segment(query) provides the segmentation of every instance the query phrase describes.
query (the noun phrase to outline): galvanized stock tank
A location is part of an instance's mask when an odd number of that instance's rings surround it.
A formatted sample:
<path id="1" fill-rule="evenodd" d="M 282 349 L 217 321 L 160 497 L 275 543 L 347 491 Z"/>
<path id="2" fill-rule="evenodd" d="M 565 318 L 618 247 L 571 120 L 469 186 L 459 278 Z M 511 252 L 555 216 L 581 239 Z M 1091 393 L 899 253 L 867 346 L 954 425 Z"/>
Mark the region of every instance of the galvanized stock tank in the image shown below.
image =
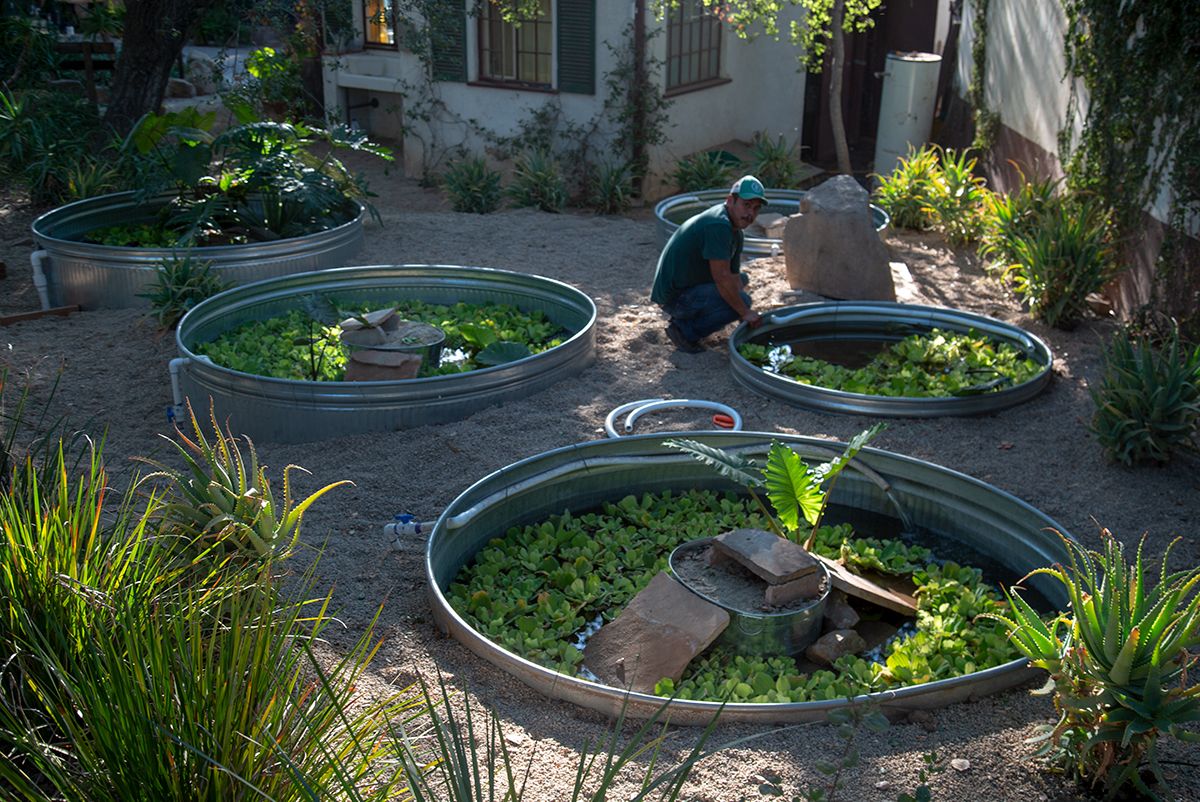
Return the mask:
<path id="1" fill-rule="evenodd" d="M 220 421 L 228 416 L 234 430 L 261 441 L 302 442 L 361 433 L 398 430 L 461 419 L 484 407 L 524 397 L 588 366 L 594 358 L 595 305 L 589 297 L 570 285 L 543 277 L 488 268 L 438 265 L 379 265 L 333 269 L 285 276 L 230 289 L 199 304 L 181 320 L 175 336 L 180 357 L 172 362 L 172 373 L 178 376 L 178 393 L 190 399 L 194 409 L 206 410 L 211 396 Z M 216 365 L 192 351 L 198 342 L 207 342 L 244 323 L 276 316 L 301 306 L 306 295 L 334 297 L 340 305 L 384 306 L 399 300 L 420 300 L 435 304 L 472 303 L 507 303 L 526 311 L 539 310 L 572 334 L 559 347 L 512 362 L 459 374 L 389 381 L 340 382 L 287 380 L 249 374 Z"/>
<path id="2" fill-rule="evenodd" d="M 1048 346 L 1039 338 L 1015 326 L 990 317 L 948 308 L 887 302 L 847 301 L 806 304 L 776 309 L 764 317 L 764 323 L 755 330 L 742 323 L 730 337 L 730 363 L 735 380 L 760 394 L 803 407 L 832 412 L 904 417 L 963 416 L 990 413 L 1028 401 L 1042 391 L 1051 380 L 1053 356 Z M 856 340 L 897 341 L 912 334 L 925 333 L 934 328 L 963 333 L 973 331 L 995 341 L 1009 344 L 1041 366 L 1040 372 L 1026 382 L 978 394 L 949 397 L 892 397 L 845 392 L 807 384 L 763 370 L 740 355 L 737 348 L 745 343 L 778 341 L 849 342 Z"/>
<path id="3" fill-rule="evenodd" d="M 728 194 L 728 189 L 708 189 L 669 197 L 659 202 L 655 208 L 659 246 L 664 246 L 676 229 L 693 216 L 724 200 Z M 770 212 L 789 216 L 799 212 L 800 202 L 806 193 L 802 190 L 766 188 L 765 193 L 769 203 L 762 208 L 761 212 Z M 749 256 L 766 256 L 781 253 L 782 239 L 777 238 L 745 236 L 744 255 Z M 870 208 L 873 223 L 877 232 L 884 232 L 890 221 L 889 215 L 881 208 L 872 204 Z"/>
<path id="4" fill-rule="evenodd" d="M 662 432 L 572 445 L 530 457 L 483 478 L 460 495 L 442 512 L 427 543 L 426 562 L 429 595 L 437 624 L 472 651 L 541 693 L 610 715 L 650 716 L 668 700 L 567 676 L 521 658 L 484 637 L 455 612 L 445 594 L 458 573 L 490 539 L 504 535 L 510 527 L 531 524 L 568 509 L 577 514 L 627 495 L 692 489 L 739 490 L 693 458 L 664 446 Z M 841 476 L 832 495 L 832 504 L 892 517 L 903 516 L 907 525 L 935 533 L 956 550 L 948 556 L 968 563 L 970 551 L 990 560 L 1004 576 L 988 579 L 1013 581 L 1034 568 L 1067 559 L 1060 540 L 1049 529 L 1065 532 L 1052 519 L 1011 495 L 964 474 L 897 454 L 866 448 Z M 858 697 L 853 702 L 871 702 L 892 710 L 931 709 L 1002 690 L 1029 680 L 1035 673 L 1023 659 L 972 674 Z M 772 439 L 786 443 L 807 459 L 828 460 L 840 445 L 812 438 L 757 432 L 688 432 L 689 437 L 710 445 L 764 458 Z M 721 719 L 772 724 L 821 720 L 829 710 L 849 704 L 843 700 L 796 703 L 736 703 L 724 705 Z M 706 724 L 719 710 L 719 703 L 671 700 L 669 718 L 674 723 Z M 1057 587 L 1037 576 L 1025 583 L 1060 608 L 1068 602 Z"/>
<path id="5" fill-rule="evenodd" d="M 110 246 L 81 241 L 89 231 L 121 224 L 137 224 L 150 222 L 173 195 L 165 194 L 140 203 L 135 192 L 123 192 L 94 197 L 64 205 L 36 218 L 31 228 L 40 250 L 32 255 L 36 265 L 39 261 L 47 280 L 45 306 L 78 305 L 85 309 L 147 307 L 150 301 L 138 296 L 149 291 L 154 283 L 156 269 L 164 259 L 190 257 L 199 262 L 210 262 L 213 273 L 229 284 L 240 284 L 300 272 L 345 265 L 363 248 L 363 207 L 355 201 L 348 201 L 344 222 L 333 228 L 294 238 L 244 244 L 182 248 Z"/>

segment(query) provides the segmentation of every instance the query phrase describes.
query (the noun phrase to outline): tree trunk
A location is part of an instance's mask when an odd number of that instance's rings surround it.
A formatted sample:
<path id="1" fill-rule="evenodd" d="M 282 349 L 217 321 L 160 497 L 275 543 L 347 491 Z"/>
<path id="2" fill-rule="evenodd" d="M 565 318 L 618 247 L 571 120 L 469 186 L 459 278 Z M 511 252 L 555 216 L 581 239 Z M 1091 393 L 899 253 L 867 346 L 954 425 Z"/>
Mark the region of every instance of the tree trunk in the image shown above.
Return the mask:
<path id="1" fill-rule="evenodd" d="M 852 168 L 850 160 L 843 116 L 842 90 L 845 56 L 845 49 L 843 25 L 844 11 L 844 0 L 834 0 L 831 16 L 830 30 L 832 41 L 832 58 L 829 91 L 829 112 L 839 172 L 845 174 L 852 174 Z"/>
<path id="2" fill-rule="evenodd" d="M 122 135 L 126 134 L 145 113 L 157 111 L 161 105 L 172 67 L 180 53 L 192 26 L 206 7 L 213 4 L 212 0 L 126 0 L 123 44 L 113 77 L 111 98 L 105 116 L 105 122 Z"/>

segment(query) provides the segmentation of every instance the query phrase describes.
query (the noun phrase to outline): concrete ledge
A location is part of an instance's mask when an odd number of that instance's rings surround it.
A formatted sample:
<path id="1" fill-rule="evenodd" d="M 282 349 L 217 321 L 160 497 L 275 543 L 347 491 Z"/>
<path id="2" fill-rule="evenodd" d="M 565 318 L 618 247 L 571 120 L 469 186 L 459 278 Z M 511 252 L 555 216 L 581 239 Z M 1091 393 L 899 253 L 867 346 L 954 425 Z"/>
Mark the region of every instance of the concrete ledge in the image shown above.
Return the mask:
<path id="1" fill-rule="evenodd" d="M 337 85 L 341 87 L 367 90 L 379 92 L 397 93 L 401 92 L 400 79 L 386 76 L 363 75 L 342 70 L 332 72 Z"/>

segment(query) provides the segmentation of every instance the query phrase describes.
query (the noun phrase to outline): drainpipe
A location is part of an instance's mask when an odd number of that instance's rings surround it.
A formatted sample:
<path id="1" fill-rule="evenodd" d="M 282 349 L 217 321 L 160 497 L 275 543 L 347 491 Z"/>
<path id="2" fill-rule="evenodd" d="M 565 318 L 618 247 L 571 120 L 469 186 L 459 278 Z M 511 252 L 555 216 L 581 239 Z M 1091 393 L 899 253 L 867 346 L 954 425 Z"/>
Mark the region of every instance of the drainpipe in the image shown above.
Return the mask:
<path id="1" fill-rule="evenodd" d="M 646 79 L 646 0 L 634 0 L 633 63 L 633 85 L 630 97 L 632 108 L 631 131 L 631 162 L 635 170 L 633 190 L 636 196 L 641 196 L 645 177 L 646 157 L 645 139 L 646 127 L 646 104 L 644 94 Z"/>
<path id="2" fill-rule="evenodd" d="M 51 308 L 49 300 L 48 287 L 48 281 L 44 270 L 43 263 L 49 256 L 48 252 L 42 248 L 31 253 L 32 276 L 42 309 L 47 310 Z"/>
<path id="3" fill-rule="evenodd" d="M 178 357 L 170 360 L 168 366 L 172 395 L 172 404 L 167 410 L 167 416 L 168 422 L 173 422 L 182 417 L 185 408 L 183 395 L 179 383 L 179 373 L 182 366 L 192 360 L 188 357 Z"/>

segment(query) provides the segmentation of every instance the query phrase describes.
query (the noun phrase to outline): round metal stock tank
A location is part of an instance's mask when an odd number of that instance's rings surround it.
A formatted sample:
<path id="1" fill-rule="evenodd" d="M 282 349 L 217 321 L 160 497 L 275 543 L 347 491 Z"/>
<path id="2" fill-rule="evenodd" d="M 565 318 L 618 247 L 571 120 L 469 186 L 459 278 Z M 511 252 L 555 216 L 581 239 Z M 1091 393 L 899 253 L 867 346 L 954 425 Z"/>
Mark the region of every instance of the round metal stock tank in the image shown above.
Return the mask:
<path id="1" fill-rule="evenodd" d="M 534 456 L 495 472 L 468 488 L 443 511 L 427 543 L 426 568 L 430 598 L 437 624 L 475 653 L 539 692 L 613 716 L 648 717 L 668 701 L 664 698 L 620 689 L 561 674 L 513 654 L 480 634 L 453 610 L 445 594 L 458 573 L 490 539 L 503 535 L 510 527 L 533 523 L 569 509 L 577 513 L 628 495 L 692 489 L 739 490 L 694 459 L 664 446 L 661 432 L 578 444 Z M 913 526 L 926 529 L 989 558 L 1015 580 L 1032 569 L 1067 558 L 1061 543 L 1048 529 L 1063 531 L 1054 521 L 1022 501 L 974 478 L 916 459 L 868 448 L 852 463 L 876 474 L 871 478 L 858 467 L 843 472 L 834 490 L 832 504 L 890 516 L 900 504 Z M 1023 659 L 972 674 L 858 697 L 855 702 L 869 701 L 894 710 L 929 709 L 999 691 L 1029 680 L 1035 673 Z M 786 443 L 808 459 L 829 460 L 831 443 L 811 438 L 754 432 L 690 432 L 689 436 L 706 444 L 765 457 L 772 439 Z M 822 719 L 829 710 L 849 704 L 845 699 L 815 702 L 725 705 L 722 720 L 787 723 Z M 697 724 L 709 722 L 721 706 L 715 702 L 670 701 L 671 722 Z M 1053 585 L 1036 576 L 1025 583 L 1058 607 L 1067 601 Z"/>
<path id="2" fill-rule="evenodd" d="M 664 246 L 674 232 L 684 222 L 699 213 L 724 200 L 728 195 L 728 189 L 708 189 L 668 197 L 657 204 L 655 208 L 659 245 Z M 805 194 L 802 190 L 766 188 L 765 192 L 769 202 L 760 212 L 768 212 L 790 216 L 799 212 L 800 203 Z M 744 254 L 748 256 L 765 256 L 780 252 L 782 239 L 746 235 L 744 243 Z M 870 208 L 873 222 L 877 232 L 882 233 L 888 226 L 890 218 L 884 210 L 872 204 Z"/>
<path id="3" fill-rule="evenodd" d="M 213 273 L 229 284 L 242 284 L 283 275 L 348 264 L 363 246 L 363 206 L 350 200 L 344 222 L 333 228 L 298 237 L 245 244 L 183 248 L 109 246 L 81 241 L 84 235 L 99 228 L 125 224 L 150 223 L 172 195 L 164 195 L 139 203 L 134 192 L 125 192 L 94 197 L 64 205 L 38 217 L 32 224 L 32 233 L 47 257 L 43 262 L 50 305 L 80 305 L 83 309 L 145 307 L 150 301 L 138 296 L 153 288 L 156 268 L 166 259 L 189 257 L 198 262 L 210 262 Z"/>
<path id="4" fill-rule="evenodd" d="M 481 267 L 413 265 L 384 265 L 331 269 L 282 277 L 230 289 L 197 305 L 181 320 L 175 336 L 181 360 L 178 384 L 195 409 L 206 410 L 211 396 L 219 420 L 229 416 L 234 430 L 266 442 L 304 442 L 365 432 L 390 431 L 461 419 L 482 408 L 529 395 L 589 365 L 594 358 L 595 305 L 588 296 L 566 284 L 542 277 Z M 321 382 L 269 378 L 220 367 L 192 351 L 196 343 L 207 342 L 244 323 L 273 317 L 297 308 L 312 294 L 335 298 L 339 305 L 383 306 L 402 300 L 420 300 L 435 304 L 472 303 L 506 303 L 527 311 L 541 311 L 572 334 L 566 341 L 550 350 L 505 364 L 458 374 L 391 381 Z"/>
<path id="5" fill-rule="evenodd" d="M 803 407 L 832 412 L 905 417 L 967 416 L 994 412 L 1029 400 L 1042 391 L 1052 378 L 1052 352 L 1042 340 L 1017 327 L 989 317 L 947 308 L 886 302 L 848 301 L 797 305 L 773 310 L 757 330 L 741 324 L 731 336 L 729 350 L 732 373 L 738 382 L 763 395 Z M 964 334 L 971 331 L 1014 347 L 1041 366 L 1040 372 L 1026 382 L 978 394 L 949 397 L 892 397 L 845 392 L 802 383 L 764 370 L 745 359 L 736 349 L 747 341 L 781 343 L 800 341 L 849 342 L 856 340 L 897 341 L 912 334 L 926 333 L 934 327 Z"/>

